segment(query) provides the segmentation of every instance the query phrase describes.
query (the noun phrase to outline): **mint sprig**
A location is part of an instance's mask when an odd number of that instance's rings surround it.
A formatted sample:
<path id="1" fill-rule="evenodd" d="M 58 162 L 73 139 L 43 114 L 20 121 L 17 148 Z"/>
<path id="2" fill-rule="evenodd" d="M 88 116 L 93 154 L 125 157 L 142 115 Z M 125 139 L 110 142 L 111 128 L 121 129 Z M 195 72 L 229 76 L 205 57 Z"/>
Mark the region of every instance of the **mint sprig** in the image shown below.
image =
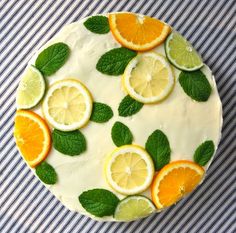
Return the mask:
<path id="1" fill-rule="evenodd" d="M 55 184 L 57 181 L 57 174 L 54 168 L 49 164 L 45 161 L 43 161 L 43 162 L 36 166 L 36 173 L 40 180 L 46 184 Z"/>
<path id="2" fill-rule="evenodd" d="M 113 215 L 117 206 L 119 202 L 119 200 L 117 196 L 111 192 L 105 189 L 94 189 L 83 192 L 79 197 L 78 196 L 79 201 L 84 209 L 88 212 L 95 216 L 100 217 Z"/>
<path id="3" fill-rule="evenodd" d="M 133 138 L 133 136 L 129 128 L 124 124 L 118 121 L 116 122 L 115 122 L 112 128 L 111 133 L 112 139 L 114 143 L 117 147 L 124 145 L 132 144 Z"/>
<path id="4" fill-rule="evenodd" d="M 93 16 L 89 18 L 84 22 L 84 26 L 90 31 L 97 34 L 105 34 L 109 32 L 110 30 L 108 19 L 107 17 L 103 16 Z"/>
<path id="5" fill-rule="evenodd" d="M 179 76 L 179 82 L 183 89 L 185 93 L 193 99 L 197 101 L 202 102 L 207 101 L 210 95 L 212 90 L 209 82 L 205 75 L 202 71 L 198 70 L 196 71 L 189 72 L 185 71 L 182 71 Z"/>
<path id="6" fill-rule="evenodd" d="M 45 76 L 49 76 L 53 74 L 63 66 L 69 57 L 70 51 L 69 46 L 64 43 L 57 43 L 50 46 L 41 52 L 38 56 L 35 63 L 36 68 Z"/>
<path id="7" fill-rule="evenodd" d="M 215 150 L 213 141 L 209 140 L 207 141 L 206 141 L 200 145 L 199 145 L 194 154 L 194 161 L 200 165 L 203 166 L 205 166 L 209 161 L 212 157 L 214 153 Z"/>
<path id="8" fill-rule="evenodd" d="M 84 135 L 78 130 L 67 132 L 60 131 L 56 129 L 54 129 L 52 133 L 52 135 L 53 147 L 58 151 L 66 155 L 74 156 L 79 155 L 86 150 L 86 141 Z"/>
<path id="9" fill-rule="evenodd" d="M 104 74 L 111 75 L 115 75 L 115 76 L 123 74 L 126 67 L 132 58 L 134 58 L 137 54 L 136 52 L 123 47 L 119 48 L 116 48 L 109 51 L 102 55 L 98 61 L 96 67 L 96 69 L 100 72 Z"/>
<path id="10" fill-rule="evenodd" d="M 145 147 L 147 151 L 151 156 L 154 162 L 155 168 L 157 170 L 159 170 L 164 166 L 170 162 L 170 157 L 171 151 L 168 139 L 164 133 L 160 130 L 155 130 L 148 138 L 147 143 L 146 141 Z"/>
<path id="11" fill-rule="evenodd" d="M 120 104 L 118 109 L 119 115 L 120 116 L 124 117 L 131 116 L 135 114 L 140 111 L 143 106 L 143 103 L 141 103 L 132 98 L 128 95 L 127 96 L 123 98 Z"/>
<path id="12" fill-rule="evenodd" d="M 113 112 L 111 108 L 111 107 L 103 103 L 95 102 L 93 104 L 93 108 L 92 113 L 90 119 L 92 121 L 99 123 L 103 123 L 109 121 L 113 116 Z"/>

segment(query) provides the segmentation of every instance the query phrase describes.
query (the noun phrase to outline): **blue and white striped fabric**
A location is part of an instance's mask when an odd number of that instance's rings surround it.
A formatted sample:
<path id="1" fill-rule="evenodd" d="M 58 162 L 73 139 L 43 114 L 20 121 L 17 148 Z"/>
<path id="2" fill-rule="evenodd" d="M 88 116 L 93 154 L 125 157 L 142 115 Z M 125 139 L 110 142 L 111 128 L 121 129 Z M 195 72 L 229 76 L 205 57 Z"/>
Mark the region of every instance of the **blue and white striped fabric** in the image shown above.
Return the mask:
<path id="1" fill-rule="evenodd" d="M 0 69 L 1 95 L 1 126 L 0 130 L 1 152 L 1 184 L 0 209 L 1 213 L 0 232 L 4 233 L 21 232 L 33 233 L 38 232 L 63 232 L 67 233 L 76 232 L 104 232 L 129 233 L 133 232 L 188 233 L 236 233 L 236 181 L 235 126 L 235 93 L 236 85 L 235 68 L 236 52 L 235 48 L 236 8 L 236 0 L 158 0 L 93 0 L 2 0 L 1 4 L 0 35 L 1 46 Z M 171 25 L 189 39 L 202 55 L 205 62 L 213 71 L 215 75 L 219 92 L 223 103 L 223 113 L 224 121 L 222 139 L 216 156 L 208 172 L 207 177 L 202 185 L 187 198 L 163 212 L 152 216 L 146 219 L 129 223 L 105 223 L 93 221 L 89 218 L 68 210 L 37 180 L 21 158 L 15 146 L 12 133 L 13 127 L 13 119 L 15 112 L 15 92 L 21 75 L 34 51 L 41 47 L 48 40 L 64 25 L 89 15 L 114 11 L 131 11 L 160 18 Z"/>

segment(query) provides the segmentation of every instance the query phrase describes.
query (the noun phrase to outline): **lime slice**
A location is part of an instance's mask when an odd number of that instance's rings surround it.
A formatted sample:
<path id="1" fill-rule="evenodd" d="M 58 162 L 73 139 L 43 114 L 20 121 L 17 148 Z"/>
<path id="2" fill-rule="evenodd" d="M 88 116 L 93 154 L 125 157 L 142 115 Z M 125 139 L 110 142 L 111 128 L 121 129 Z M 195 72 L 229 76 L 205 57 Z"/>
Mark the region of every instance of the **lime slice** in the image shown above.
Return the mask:
<path id="1" fill-rule="evenodd" d="M 197 52 L 189 42 L 177 32 L 172 32 L 168 37 L 165 43 L 165 49 L 166 55 L 168 59 L 175 67 L 181 69 L 179 70 L 192 71 L 199 69 L 203 66 L 203 63 L 201 58 Z"/>
<path id="2" fill-rule="evenodd" d="M 116 208 L 114 216 L 115 219 L 121 221 L 132 221 L 137 219 L 146 217 L 152 213 L 155 212 L 156 209 L 153 203 L 147 198 L 143 196 L 137 196 L 130 196 L 124 199 L 120 202 Z"/>
<path id="3" fill-rule="evenodd" d="M 29 109 L 35 107 L 40 101 L 43 97 L 45 92 L 45 82 L 44 78 L 40 72 L 34 67 L 33 66 L 29 66 L 24 73 L 21 79 L 19 86 L 17 90 L 16 104 L 18 109 Z"/>

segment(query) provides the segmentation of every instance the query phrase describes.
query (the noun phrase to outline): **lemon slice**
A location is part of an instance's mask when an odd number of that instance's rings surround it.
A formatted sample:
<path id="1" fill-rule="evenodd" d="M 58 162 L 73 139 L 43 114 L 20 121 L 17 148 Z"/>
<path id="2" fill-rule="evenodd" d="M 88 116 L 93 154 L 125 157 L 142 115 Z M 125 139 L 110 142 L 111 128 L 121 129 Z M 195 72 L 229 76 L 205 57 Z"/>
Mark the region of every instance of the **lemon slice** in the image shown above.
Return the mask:
<path id="1" fill-rule="evenodd" d="M 140 193 L 147 189 L 150 185 L 152 181 L 154 174 L 154 167 L 153 162 L 151 158 L 147 152 L 142 148 L 138 146 L 134 145 L 127 145 L 116 148 L 108 158 L 105 168 L 106 177 L 108 182 L 113 189 L 120 193 L 127 195 L 135 194 Z"/>
<path id="2" fill-rule="evenodd" d="M 120 201 L 116 208 L 114 215 L 114 217 L 116 220 L 123 221 L 131 221 L 142 218 L 146 217 L 156 211 L 156 209 L 153 203 L 147 198 L 143 196 L 139 195 L 132 195 L 134 196 L 129 196 Z"/>
<path id="3" fill-rule="evenodd" d="M 123 84 L 125 89 L 129 95 L 138 101 L 144 103 L 155 103 L 160 101 L 169 95 L 173 88 L 174 82 L 174 77 L 170 66 L 166 60 L 163 56 L 157 53 L 153 52 L 150 52 L 141 54 L 132 59 L 126 68 L 123 77 Z"/>
<path id="4" fill-rule="evenodd" d="M 71 131 L 82 127 L 89 121 L 92 110 L 92 98 L 87 88 L 81 83 L 77 80 L 69 79 L 59 81 L 53 84 L 49 89 L 44 100 L 43 105 L 43 112 L 46 119 L 53 127 L 62 131 Z"/>
<path id="5" fill-rule="evenodd" d="M 19 86 L 17 90 L 16 104 L 18 109 L 29 109 L 35 107 L 40 101 L 43 97 L 45 92 L 45 83 L 44 78 L 40 72 L 34 67 L 33 66 L 29 66 L 24 73 L 21 79 Z"/>

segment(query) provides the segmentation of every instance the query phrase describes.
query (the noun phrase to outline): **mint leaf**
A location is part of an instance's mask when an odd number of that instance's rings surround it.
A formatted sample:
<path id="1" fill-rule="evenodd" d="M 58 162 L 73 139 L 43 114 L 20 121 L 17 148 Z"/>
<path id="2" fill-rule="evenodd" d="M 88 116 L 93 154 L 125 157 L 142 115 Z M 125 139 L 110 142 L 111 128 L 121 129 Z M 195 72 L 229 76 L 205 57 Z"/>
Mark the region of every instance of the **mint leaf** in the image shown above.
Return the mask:
<path id="1" fill-rule="evenodd" d="M 36 60 L 35 65 L 38 70 L 45 76 L 49 76 L 53 74 L 64 65 L 68 58 L 70 53 L 70 50 L 68 46 L 64 43 L 55 43 L 44 50 L 39 54 Z"/>
<path id="2" fill-rule="evenodd" d="M 92 113 L 90 119 L 92 121 L 99 123 L 103 123 L 109 121 L 113 116 L 113 112 L 110 106 L 107 105 L 102 103 L 96 102 L 93 103 L 93 108 Z"/>
<path id="3" fill-rule="evenodd" d="M 52 133 L 52 135 L 53 147 L 58 151 L 66 155 L 74 156 L 80 154 L 86 150 L 86 142 L 85 138 L 82 133 L 78 130 L 67 132 L 60 131 L 56 129 L 54 129 Z"/>
<path id="4" fill-rule="evenodd" d="M 134 51 L 132 51 L 126 48 L 120 47 L 122 48 L 116 48 L 109 51 L 102 55 L 97 64 L 96 67 L 97 70 L 104 74 L 111 75 L 119 75 L 123 74 L 126 67 L 132 58 L 133 58 L 138 54 Z"/>
<path id="5" fill-rule="evenodd" d="M 125 117 L 130 116 L 136 113 L 141 110 L 142 106 L 143 108 L 143 103 L 141 103 L 135 100 L 128 95 L 127 96 L 123 98 L 120 104 L 118 109 L 119 115 L 120 116 L 121 116 Z"/>
<path id="6" fill-rule="evenodd" d="M 133 136 L 131 132 L 127 126 L 122 123 L 118 121 L 113 125 L 111 133 L 112 139 L 114 143 L 117 147 L 124 145 L 131 144 L 133 140 Z"/>
<path id="7" fill-rule="evenodd" d="M 160 130 L 155 130 L 148 138 L 147 143 L 146 141 L 145 147 L 147 151 L 151 156 L 154 162 L 155 168 L 157 170 L 159 170 L 164 166 L 170 162 L 170 157 L 171 151 L 170 147 L 169 142 L 165 134 Z"/>
<path id="8" fill-rule="evenodd" d="M 113 215 L 117 206 L 119 202 L 119 200 L 116 195 L 109 191 L 104 189 L 92 189 L 94 190 L 89 190 L 84 192 L 78 197 L 79 201 L 84 209 L 88 212 L 98 217 L 108 216 Z"/>
<path id="9" fill-rule="evenodd" d="M 94 33 L 101 34 L 105 34 L 109 32 L 110 30 L 108 19 L 107 17 L 103 16 L 93 16 L 89 18 L 84 22 L 84 26 L 90 31 Z"/>
<path id="10" fill-rule="evenodd" d="M 205 166 L 209 161 L 213 155 L 215 150 L 213 141 L 209 141 L 211 140 L 207 141 L 206 141 L 199 146 L 198 147 L 195 152 L 194 155 L 194 161 L 200 165 L 203 166 Z"/>
<path id="11" fill-rule="evenodd" d="M 57 174 L 54 169 L 51 165 L 44 161 L 43 162 L 36 166 L 36 173 L 40 180 L 45 183 L 48 184 L 55 184 L 57 181 Z"/>
<path id="12" fill-rule="evenodd" d="M 199 70 L 190 72 L 184 71 L 182 71 L 179 76 L 179 81 L 185 93 L 193 99 L 197 101 L 202 102 L 207 101 L 211 93 L 211 87 L 209 82 L 206 77 L 204 73 L 203 73 Z"/>

